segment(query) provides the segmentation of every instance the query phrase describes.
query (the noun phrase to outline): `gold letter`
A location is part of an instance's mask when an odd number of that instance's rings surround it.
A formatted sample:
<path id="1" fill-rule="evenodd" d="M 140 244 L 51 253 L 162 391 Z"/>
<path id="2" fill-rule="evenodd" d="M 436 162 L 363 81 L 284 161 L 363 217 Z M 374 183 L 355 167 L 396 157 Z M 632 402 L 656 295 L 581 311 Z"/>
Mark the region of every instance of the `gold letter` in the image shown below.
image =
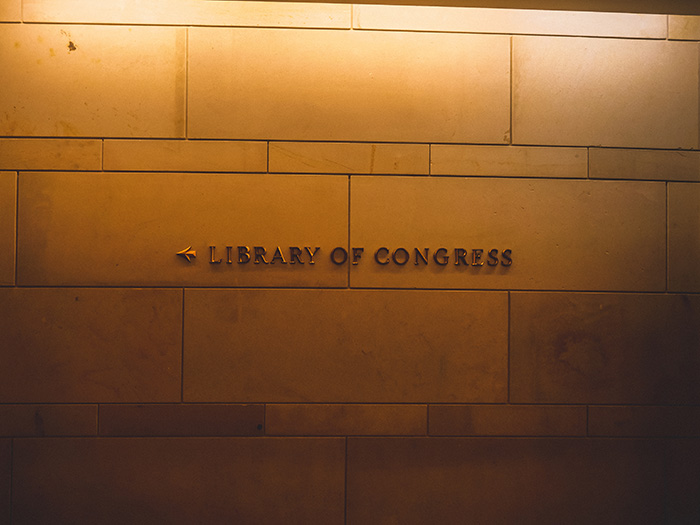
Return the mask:
<path id="1" fill-rule="evenodd" d="M 216 260 L 215 261 L 216 253 L 216 247 L 214 246 L 210 246 L 210 258 L 209 262 L 212 264 L 217 264 L 221 263 L 222 259 Z"/>
<path id="2" fill-rule="evenodd" d="M 290 247 L 290 264 L 295 264 L 297 261 L 299 264 L 303 264 L 303 260 L 302 262 L 301 257 L 302 252 L 300 248 L 296 247 Z"/>
<path id="3" fill-rule="evenodd" d="M 363 253 L 364 249 L 365 248 L 359 247 L 360 248 L 353 247 L 352 250 L 352 263 L 353 265 L 357 265 L 362 253 Z"/>
<path id="4" fill-rule="evenodd" d="M 389 253 L 389 252 L 388 248 L 384 247 L 380 247 L 375 253 L 374 257 L 376 262 L 381 265 L 385 265 L 389 263 L 389 261 L 388 256 L 386 260 L 382 261 L 379 259 L 379 255 L 380 251 L 382 251 L 386 252 L 387 257 Z"/>
<path id="5" fill-rule="evenodd" d="M 262 261 L 264 264 L 268 264 L 268 262 L 265 258 L 266 251 L 264 247 L 256 246 L 254 248 L 254 264 L 258 264 Z"/>
<path id="6" fill-rule="evenodd" d="M 482 266 L 484 263 L 481 259 L 483 253 L 483 249 L 473 249 L 472 254 L 472 266 Z"/>
<path id="7" fill-rule="evenodd" d="M 227 255 L 227 264 L 232 264 L 232 246 L 228 246 L 226 247 Z"/>
<path id="8" fill-rule="evenodd" d="M 309 247 L 305 247 L 305 249 L 309 255 L 310 257 L 309 265 L 310 264 L 315 264 L 313 258 L 315 255 L 320 249 L 320 247 L 316 247 L 312 253 L 311 249 Z"/>
<path id="9" fill-rule="evenodd" d="M 434 254 L 433 258 L 436 264 L 443 266 L 448 264 L 449 258 L 450 257 L 445 254 L 447 253 L 447 249 L 443 248 L 439 248 Z"/>
<path id="10" fill-rule="evenodd" d="M 238 246 L 238 261 L 236 261 L 240 264 L 244 264 L 249 262 L 250 260 L 250 251 L 248 246 Z"/>
<path id="11" fill-rule="evenodd" d="M 396 265 L 405 265 L 410 258 L 410 256 L 407 250 L 403 248 L 397 248 L 392 255 L 392 259 Z M 401 260 L 398 259 L 396 255 L 401 253 Z"/>
<path id="12" fill-rule="evenodd" d="M 287 264 L 287 262 L 282 255 L 280 247 L 278 246 L 270 262 L 270 264 L 274 264 L 276 260 L 280 260 L 282 264 Z"/>
<path id="13" fill-rule="evenodd" d="M 460 248 L 456 248 L 455 251 L 455 265 L 460 265 L 460 261 L 463 264 L 468 266 L 468 264 L 466 260 L 467 251 L 464 249 Z"/>
<path id="14" fill-rule="evenodd" d="M 419 250 L 418 248 L 414 248 L 415 257 L 415 261 L 414 263 L 415 265 L 419 265 L 419 256 L 423 263 L 427 265 L 428 263 L 428 259 L 429 249 L 427 248 L 424 249 L 424 253 Z"/>
<path id="15" fill-rule="evenodd" d="M 347 261 L 348 255 L 347 251 L 342 247 L 335 247 L 331 253 L 331 260 L 334 264 L 339 265 L 343 264 Z M 340 251 L 342 259 L 340 260 L 336 260 L 336 258 L 335 253 L 339 251 Z"/>
<path id="16" fill-rule="evenodd" d="M 508 249 L 507 249 L 502 252 L 502 255 L 505 260 L 502 260 L 501 263 L 504 266 L 511 266 L 512 264 L 512 260 L 511 256 L 512 250 Z"/>

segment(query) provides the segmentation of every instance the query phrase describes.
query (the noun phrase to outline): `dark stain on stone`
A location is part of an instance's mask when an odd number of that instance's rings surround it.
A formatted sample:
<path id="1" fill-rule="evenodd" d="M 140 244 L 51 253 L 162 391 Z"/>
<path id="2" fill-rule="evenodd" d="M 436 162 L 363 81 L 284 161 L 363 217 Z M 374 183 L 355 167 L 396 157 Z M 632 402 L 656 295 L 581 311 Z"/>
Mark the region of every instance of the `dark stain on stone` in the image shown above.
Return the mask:
<path id="1" fill-rule="evenodd" d="M 39 436 L 44 436 L 45 434 L 43 417 L 41 415 L 39 410 L 36 410 L 34 415 L 35 431 L 36 435 Z"/>
<path id="2" fill-rule="evenodd" d="M 76 50 L 77 48 L 77 46 L 71 41 L 69 41 L 68 46 L 69 53 Z"/>

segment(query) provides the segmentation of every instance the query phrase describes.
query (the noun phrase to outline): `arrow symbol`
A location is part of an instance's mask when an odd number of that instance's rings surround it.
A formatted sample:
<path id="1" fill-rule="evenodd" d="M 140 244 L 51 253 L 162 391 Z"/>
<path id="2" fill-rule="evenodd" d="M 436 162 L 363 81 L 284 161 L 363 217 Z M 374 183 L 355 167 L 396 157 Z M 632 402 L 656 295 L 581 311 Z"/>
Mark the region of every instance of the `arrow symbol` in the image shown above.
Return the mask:
<path id="1" fill-rule="evenodd" d="M 196 258 L 196 251 L 192 249 L 191 245 L 189 247 L 183 250 L 176 253 L 176 255 L 180 256 L 184 258 L 190 263 L 192 258 Z"/>

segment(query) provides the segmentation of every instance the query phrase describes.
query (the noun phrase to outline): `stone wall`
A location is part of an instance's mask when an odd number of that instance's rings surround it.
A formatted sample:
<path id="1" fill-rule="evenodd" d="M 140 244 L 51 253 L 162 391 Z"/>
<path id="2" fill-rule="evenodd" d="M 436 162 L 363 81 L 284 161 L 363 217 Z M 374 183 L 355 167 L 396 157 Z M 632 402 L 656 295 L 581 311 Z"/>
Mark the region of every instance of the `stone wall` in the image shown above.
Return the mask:
<path id="1" fill-rule="evenodd" d="M 699 60 L 700 18 L 681 16 L 190 0 L 173 1 L 3 0 L 0 4 L 0 317 L 0 523 L 697 523 L 700 519 L 700 225 Z"/>

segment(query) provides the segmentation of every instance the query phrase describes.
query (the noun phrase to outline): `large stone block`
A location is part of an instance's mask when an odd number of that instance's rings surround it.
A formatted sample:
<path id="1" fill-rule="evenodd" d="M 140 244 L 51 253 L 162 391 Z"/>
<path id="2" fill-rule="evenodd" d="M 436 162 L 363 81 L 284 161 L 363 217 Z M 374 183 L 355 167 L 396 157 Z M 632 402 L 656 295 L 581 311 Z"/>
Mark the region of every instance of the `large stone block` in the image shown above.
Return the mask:
<path id="1" fill-rule="evenodd" d="M 3 365 L 0 369 L 0 403 L 172 402 L 181 400 L 181 336 L 182 292 L 178 290 L 89 289 L 60 288 L 0 288 L 0 330 L 3 342 Z"/>
<path id="2" fill-rule="evenodd" d="M 644 148 L 698 148 L 698 48 L 696 44 L 680 42 L 579 38 L 513 37 L 513 144 L 528 144 L 610 146 Z"/>
<path id="3" fill-rule="evenodd" d="M 185 90 L 186 34 L 184 28 L 21 24 L 0 26 L 0 60 L 4 71 L 10 71 L 3 81 L 3 95 L 0 99 L 0 135 L 20 136 L 121 137 L 183 137 L 185 124 Z"/>
<path id="4" fill-rule="evenodd" d="M 345 176 L 282 176 L 239 174 L 71 173 L 28 173 L 20 175 L 19 262 L 19 284 L 66 285 L 207 286 L 347 286 L 347 267 L 333 264 L 329 256 L 334 247 L 347 245 L 347 220 L 348 182 Z M 248 247 L 251 260 L 239 264 L 239 246 Z M 196 258 L 177 257 L 176 253 L 190 247 L 196 252 Z M 256 247 L 265 251 L 265 257 L 255 257 Z M 299 248 L 299 258 L 292 258 L 292 247 Z M 280 258 L 273 257 L 280 246 Z"/>
<path id="5" fill-rule="evenodd" d="M 96 140 L 64 139 L 0 139 L 0 169 L 30 170 L 98 170 L 102 169 L 102 141 Z"/>
<path id="6" fill-rule="evenodd" d="M 429 435 L 445 436 L 586 436 L 586 407 L 518 405 L 430 405 L 429 410 Z"/>
<path id="7" fill-rule="evenodd" d="M 138 405 L 106 404 L 100 406 L 99 435 L 104 436 L 251 436 L 264 434 L 265 407 L 261 405 L 183 404 L 144 404 Z"/>
<path id="8" fill-rule="evenodd" d="M 189 141 L 167 140 L 106 140 L 104 144 L 104 169 L 119 171 L 183 171 L 206 172 L 267 172 L 267 142 L 229 141 Z"/>
<path id="9" fill-rule="evenodd" d="M 16 233 L 17 174 L 14 172 L 0 172 L 0 285 L 13 285 L 15 282 L 15 255 Z"/>
<path id="10" fill-rule="evenodd" d="M 357 403 L 501 402 L 506 401 L 507 363 L 507 297 L 505 293 L 475 292 L 312 290 L 185 290 L 184 400 L 188 402 L 312 402 Z"/>
<path id="11" fill-rule="evenodd" d="M 48 22 L 77 23 L 171 25 L 296 27 L 349 29 L 351 5 L 305 2 L 227 1 L 175 0 L 121 0 L 117 3 L 98 3 L 91 0 L 24 0 L 24 21 L 44 23 Z M 11 0 L 19 4 L 20 0 Z"/>
<path id="12" fill-rule="evenodd" d="M 700 259 L 700 184 L 684 183 L 671 183 L 668 188 L 669 224 L 668 238 L 669 242 L 668 257 L 669 290 L 679 292 L 700 292 L 700 267 L 697 263 Z"/>
<path id="13" fill-rule="evenodd" d="M 255 438 L 115 438 L 57 439 L 15 439 L 13 475 L 13 524 L 53 523 L 150 524 L 235 523 L 344 524 L 344 492 L 345 440 L 338 438 L 295 439 Z"/>
<path id="14" fill-rule="evenodd" d="M 593 436 L 603 436 L 626 437 L 634 436 L 665 437 L 700 437 L 700 406 L 592 406 L 588 408 L 589 433 Z"/>
<path id="15" fill-rule="evenodd" d="M 508 36 L 496 36 L 385 32 L 194 28 L 189 30 L 188 136 L 198 138 L 404 142 L 471 142 L 508 143 L 510 128 L 510 49 Z"/>
<path id="16" fill-rule="evenodd" d="M 697 468 L 700 457 L 700 440 L 688 441 L 586 439 L 438 438 L 348 438 L 347 524 L 382 523 L 420 524 L 433 523 L 517 523 L 521 524 L 662 523 L 670 516 L 672 523 L 694 523 L 699 516 L 697 501 L 700 497 Z"/>
<path id="17" fill-rule="evenodd" d="M 621 37 L 634 38 L 667 38 L 666 16 L 646 14 L 558 11 L 523 9 L 455 8 L 443 7 L 421 6 L 356 5 L 353 10 L 353 27 L 359 29 L 383 29 L 417 31 L 435 31 L 481 33 L 528 34 L 543 35 Z M 561 8 L 556 2 L 550 3 Z M 517 5 L 517 1 L 510 4 Z"/>
<path id="18" fill-rule="evenodd" d="M 427 435 L 427 405 L 351 404 L 268 404 L 265 410 L 266 431 L 267 435 L 340 435 Z"/>
<path id="19" fill-rule="evenodd" d="M 665 289 L 665 189 L 662 183 L 592 181 L 375 177 L 353 176 L 351 180 L 351 247 L 364 247 L 363 259 L 351 267 L 350 285 L 356 287 L 606 290 L 661 291 Z"/>
<path id="20" fill-rule="evenodd" d="M 700 402 L 700 331 L 700 295 L 526 293 L 511 294 L 510 355 L 510 400 L 517 403 L 696 404 Z"/>
<path id="21" fill-rule="evenodd" d="M 380 174 L 394 174 L 425 175 L 429 173 L 430 146 L 425 144 L 389 144 L 274 142 L 270 145 L 270 159 L 269 168 L 271 172 L 311 173 Z"/>
<path id="22" fill-rule="evenodd" d="M 38 405 L 22 404 L 20 405 L 0 405 L 0 436 L 16 437 L 21 436 L 94 436 L 97 432 L 97 405 Z"/>
<path id="23" fill-rule="evenodd" d="M 590 148 L 589 161 L 591 178 L 608 179 L 668 180 L 673 181 L 700 181 L 700 151 L 664 150 L 624 149 L 614 148 Z"/>
<path id="24" fill-rule="evenodd" d="M 431 165 L 430 174 L 435 175 L 487 176 L 502 176 L 548 178 L 586 178 L 588 169 L 586 148 L 561 148 L 473 145 L 431 145 L 430 155 Z"/>

